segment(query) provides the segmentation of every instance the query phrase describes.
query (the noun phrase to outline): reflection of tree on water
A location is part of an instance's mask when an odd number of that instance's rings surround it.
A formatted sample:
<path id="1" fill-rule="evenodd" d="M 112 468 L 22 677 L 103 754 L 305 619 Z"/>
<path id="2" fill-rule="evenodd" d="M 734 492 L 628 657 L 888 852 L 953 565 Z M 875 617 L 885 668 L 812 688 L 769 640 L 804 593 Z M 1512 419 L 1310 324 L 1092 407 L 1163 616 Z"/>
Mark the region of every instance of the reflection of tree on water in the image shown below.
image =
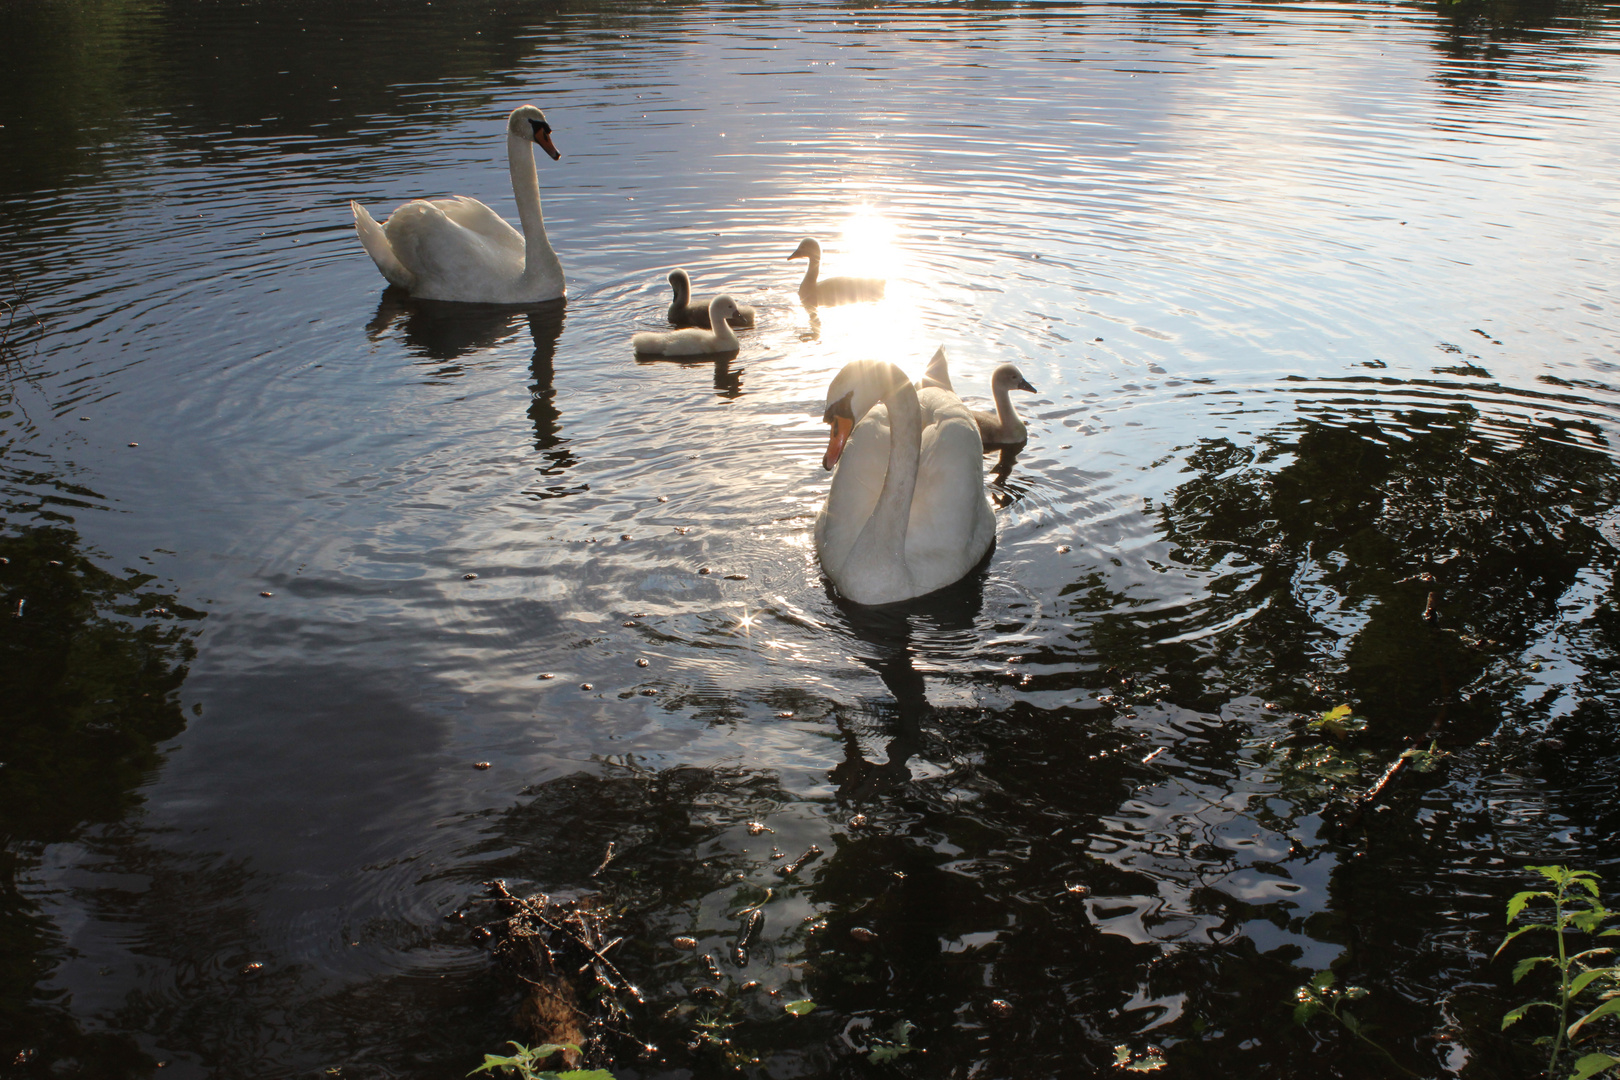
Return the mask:
<path id="1" fill-rule="evenodd" d="M 194 623 L 203 616 L 152 587 L 152 576 L 131 572 L 123 578 L 103 570 L 80 550 L 77 534 L 64 527 L 32 527 L 0 534 L 0 697 L 5 714 L 0 733 L 0 832 L 6 839 L 0 870 L 0 997 L 8 1011 L 0 1020 L 0 1057 L 8 1066 L 27 1063 L 44 1076 L 58 1062 L 76 1060 L 83 1068 L 109 1067 L 113 1076 L 141 1058 L 126 1037 L 82 1034 L 69 1014 L 35 996 L 35 987 L 53 968 L 62 948 L 32 902 L 18 894 L 16 882 L 36 861 L 44 845 L 75 841 L 89 826 L 119 823 L 140 803 L 136 791 L 162 760 L 156 746 L 186 726 L 176 695 L 193 654 Z"/>

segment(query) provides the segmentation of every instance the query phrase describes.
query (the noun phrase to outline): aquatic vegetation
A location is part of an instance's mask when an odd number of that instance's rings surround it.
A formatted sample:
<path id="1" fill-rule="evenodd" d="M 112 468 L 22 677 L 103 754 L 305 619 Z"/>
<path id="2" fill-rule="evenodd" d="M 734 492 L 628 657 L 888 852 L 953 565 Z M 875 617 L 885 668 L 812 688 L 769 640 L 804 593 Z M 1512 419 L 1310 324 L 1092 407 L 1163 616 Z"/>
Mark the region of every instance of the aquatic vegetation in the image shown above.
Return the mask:
<path id="1" fill-rule="evenodd" d="M 1549 931 L 1556 937 L 1557 952 L 1524 957 L 1514 966 L 1513 979 L 1515 985 L 1537 967 L 1545 963 L 1554 966 L 1559 977 L 1555 998 L 1524 1003 L 1502 1016 L 1503 1031 L 1535 1009 L 1545 1006 L 1559 1013 L 1555 1034 L 1537 1037 L 1536 1045 L 1550 1045 L 1547 1076 L 1557 1076 L 1558 1064 L 1567 1042 L 1572 1046 L 1588 1023 L 1620 1015 L 1620 965 L 1593 966 L 1597 958 L 1614 958 L 1616 948 L 1599 946 L 1570 953 L 1571 942 L 1590 937 L 1620 937 L 1620 924 L 1604 927 L 1616 916 L 1601 903 L 1597 874 L 1552 865 L 1528 867 L 1554 886 L 1549 890 L 1528 890 L 1517 893 L 1508 901 L 1507 923 L 1523 922 L 1503 940 L 1495 955 L 1500 955 L 1515 938 L 1536 931 Z M 1620 1058 L 1595 1050 L 1576 1059 L 1568 1080 L 1583 1080 L 1620 1065 Z M 1602 1001 L 1570 1024 L 1571 1010 L 1586 1007 L 1575 1005 L 1576 998 L 1593 990 Z M 1552 904 L 1551 919 L 1525 915 L 1528 907 L 1539 900 Z"/>
<path id="2" fill-rule="evenodd" d="M 1330 1016 L 1354 1037 L 1375 1051 L 1404 1074 L 1415 1077 L 1419 1075 L 1399 1063 L 1384 1046 L 1369 1037 L 1370 1026 L 1348 1010 L 1347 1003 L 1365 998 L 1369 991 L 1358 986 L 1335 987 L 1336 977 L 1331 971 L 1321 971 L 1297 990 L 1294 1020 L 1302 1026 L 1320 1015 Z"/>
<path id="3" fill-rule="evenodd" d="M 533 1047 L 528 1047 L 514 1041 L 510 1043 L 516 1052 L 509 1056 L 485 1054 L 485 1062 L 467 1075 L 498 1070 L 502 1073 L 515 1075 L 524 1080 L 615 1080 L 607 1070 L 569 1070 L 561 1072 L 537 1069 L 538 1065 L 557 1053 L 567 1051 L 579 1052 L 579 1048 L 570 1044 L 543 1044 Z"/>

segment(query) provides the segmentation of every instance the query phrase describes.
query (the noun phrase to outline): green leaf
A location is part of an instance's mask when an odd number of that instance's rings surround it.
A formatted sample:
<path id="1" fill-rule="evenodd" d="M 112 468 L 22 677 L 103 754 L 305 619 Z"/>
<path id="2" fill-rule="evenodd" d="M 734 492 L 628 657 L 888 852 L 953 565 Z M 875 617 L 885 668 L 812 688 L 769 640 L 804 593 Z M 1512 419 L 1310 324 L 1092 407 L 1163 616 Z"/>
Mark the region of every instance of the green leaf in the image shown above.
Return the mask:
<path id="1" fill-rule="evenodd" d="M 1539 956 L 1522 959 L 1514 968 L 1512 980 L 1515 984 L 1536 965 L 1542 963 L 1554 963 L 1553 958 L 1549 956 Z"/>
<path id="2" fill-rule="evenodd" d="M 1553 894 L 1543 891 L 1524 891 L 1514 895 L 1508 902 L 1507 911 L 1507 922 L 1511 924 L 1525 908 L 1531 899 L 1539 898 L 1554 899 Z"/>
<path id="3" fill-rule="evenodd" d="M 1574 1063 L 1575 1071 L 1570 1075 L 1569 1080 L 1586 1080 L 1612 1066 L 1620 1065 L 1620 1058 L 1615 1058 L 1603 1053 L 1594 1053 L 1583 1056 Z"/>
<path id="4" fill-rule="evenodd" d="M 1335 981 L 1335 977 L 1333 973 L 1327 969 L 1316 974 L 1310 981 L 1309 986 L 1317 992 L 1321 992 L 1331 988 Z"/>
<path id="5" fill-rule="evenodd" d="M 1343 1011 L 1338 1015 L 1341 1021 L 1352 1034 L 1359 1034 L 1362 1028 L 1361 1022 L 1352 1014 L 1347 1011 Z"/>
<path id="6" fill-rule="evenodd" d="M 795 1016 L 802 1016 L 807 1015 L 815 1009 L 817 1005 L 810 999 L 801 999 L 784 1004 L 783 1008 L 788 1013 Z"/>
<path id="7" fill-rule="evenodd" d="M 1538 924 L 1533 924 L 1517 928 L 1510 932 L 1503 940 L 1493 955 L 1493 959 L 1503 951 L 1509 943 L 1519 936 L 1530 931 L 1546 928 Z"/>
<path id="8" fill-rule="evenodd" d="M 595 1070 L 572 1070 L 554 1074 L 545 1074 L 557 1076 L 557 1080 L 616 1080 L 608 1070 L 597 1069 Z"/>
<path id="9" fill-rule="evenodd" d="M 1298 1003 L 1293 1010 L 1293 1018 L 1296 1024 L 1303 1026 L 1323 1010 L 1321 1004 L 1313 998 Z"/>
<path id="10" fill-rule="evenodd" d="M 1531 1008 L 1542 1006 L 1556 1009 L 1558 1007 L 1554 1002 L 1539 1001 L 1524 1004 L 1504 1014 L 1501 1027 L 1504 1030 L 1522 1018 Z"/>
<path id="11" fill-rule="evenodd" d="M 1568 996 L 1572 999 L 1594 981 L 1601 978 L 1612 977 L 1616 974 L 1615 969 L 1593 969 L 1580 974 L 1572 981 Z"/>
<path id="12" fill-rule="evenodd" d="M 1571 1040 L 1580 1028 L 1589 1022 L 1607 1015 L 1620 1014 L 1620 996 L 1608 1000 L 1582 1017 L 1569 1027 L 1568 1034 Z"/>

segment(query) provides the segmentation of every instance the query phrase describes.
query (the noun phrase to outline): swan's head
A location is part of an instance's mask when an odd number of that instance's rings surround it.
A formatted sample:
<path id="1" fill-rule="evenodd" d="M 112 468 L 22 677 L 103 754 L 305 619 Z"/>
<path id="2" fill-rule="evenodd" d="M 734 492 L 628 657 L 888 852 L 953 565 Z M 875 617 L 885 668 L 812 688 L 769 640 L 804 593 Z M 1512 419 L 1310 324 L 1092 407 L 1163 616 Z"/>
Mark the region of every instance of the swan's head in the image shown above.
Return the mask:
<path id="1" fill-rule="evenodd" d="M 910 385 L 898 367 L 886 362 L 866 360 L 852 362 L 844 367 L 829 385 L 823 419 L 832 428 L 823 460 L 824 470 L 831 470 L 839 459 L 854 427 L 873 406 L 885 399 L 899 384 Z"/>
<path id="2" fill-rule="evenodd" d="M 802 239 L 798 246 L 788 259 L 806 258 L 819 262 L 821 255 L 821 249 L 818 241 L 812 238 L 807 237 Z"/>
<path id="3" fill-rule="evenodd" d="M 1009 390 L 1020 390 L 1034 393 L 1038 391 L 1024 378 L 1016 365 L 1009 363 L 1004 363 L 995 369 L 991 378 L 992 391 Z"/>
<path id="4" fill-rule="evenodd" d="M 709 305 L 709 310 L 712 326 L 718 327 L 721 322 L 740 315 L 740 307 L 729 294 L 722 294 L 714 298 Z"/>
<path id="5" fill-rule="evenodd" d="M 560 153 L 554 146 L 551 139 L 551 128 L 541 110 L 531 105 L 524 105 L 514 110 L 509 117 L 508 127 L 510 136 L 538 144 L 554 160 L 560 159 Z"/>

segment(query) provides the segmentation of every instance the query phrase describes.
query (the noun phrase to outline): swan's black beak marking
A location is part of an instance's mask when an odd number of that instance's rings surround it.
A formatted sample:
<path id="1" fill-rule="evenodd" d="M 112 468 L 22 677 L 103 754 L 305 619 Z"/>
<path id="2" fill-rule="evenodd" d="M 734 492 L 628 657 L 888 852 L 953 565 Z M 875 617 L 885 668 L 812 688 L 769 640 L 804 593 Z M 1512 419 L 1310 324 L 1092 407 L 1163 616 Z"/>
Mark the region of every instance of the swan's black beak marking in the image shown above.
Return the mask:
<path id="1" fill-rule="evenodd" d="M 533 140 L 544 149 L 553 160 L 560 160 L 560 153 L 553 145 L 551 139 L 552 129 L 548 123 L 530 118 L 529 122 L 533 130 Z"/>
<path id="2" fill-rule="evenodd" d="M 834 402 L 830 403 L 824 413 L 824 422 L 831 425 L 829 443 L 823 459 L 824 470 L 830 471 L 836 464 L 840 457 L 854 425 L 851 403 L 854 391 L 852 390 Z"/>
<path id="3" fill-rule="evenodd" d="M 1021 390 L 1034 393 L 1039 392 L 1025 379 L 1021 378 L 1020 381 L 1015 388 Z"/>

